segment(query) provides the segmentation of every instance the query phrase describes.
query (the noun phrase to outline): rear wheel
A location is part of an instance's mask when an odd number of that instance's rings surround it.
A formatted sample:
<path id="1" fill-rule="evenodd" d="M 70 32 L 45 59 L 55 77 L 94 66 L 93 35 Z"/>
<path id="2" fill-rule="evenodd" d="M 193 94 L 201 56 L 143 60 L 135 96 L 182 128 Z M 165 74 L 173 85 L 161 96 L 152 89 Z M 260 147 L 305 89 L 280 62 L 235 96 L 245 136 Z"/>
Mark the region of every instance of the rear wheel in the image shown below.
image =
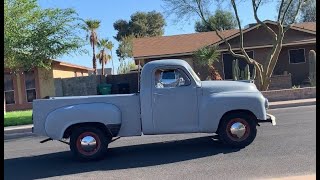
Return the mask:
<path id="1" fill-rule="evenodd" d="M 72 131 L 72 133 L 70 137 L 70 147 L 71 151 L 76 158 L 80 160 L 94 160 L 101 159 L 105 154 L 107 150 L 110 139 L 101 129 L 94 127 L 78 127 Z"/>
<path id="2" fill-rule="evenodd" d="M 239 112 L 240 113 L 235 113 L 229 114 L 225 116 L 221 119 L 220 125 L 218 131 L 219 136 L 221 141 L 224 143 L 233 147 L 239 147 L 241 148 L 246 146 L 252 143 L 256 136 L 257 132 L 255 118 L 247 113 Z"/>

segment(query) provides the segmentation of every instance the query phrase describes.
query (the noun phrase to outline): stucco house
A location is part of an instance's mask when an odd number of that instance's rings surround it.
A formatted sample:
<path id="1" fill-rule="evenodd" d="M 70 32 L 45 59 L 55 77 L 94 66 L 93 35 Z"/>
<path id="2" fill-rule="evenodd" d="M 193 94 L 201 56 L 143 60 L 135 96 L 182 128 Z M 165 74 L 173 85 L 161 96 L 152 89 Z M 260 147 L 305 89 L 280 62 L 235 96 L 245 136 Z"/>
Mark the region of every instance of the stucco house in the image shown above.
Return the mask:
<path id="1" fill-rule="evenodd" d="M 49 71 L 41 68 L 36 68 L 28 72 L 24 71 L 13 72 L 13 71 L 7 68 L 4 69 L 4 87 L 5 109 L 8 111 L 30 109 L 32 108 L 32 103 L 33 99 L 43 98 L 47 96 L 55 96 L 54 78 L 66 78 L 84 76 L 88 76 L 88 72 L 94 69 L 77 65 L 56 60 L 52 60 L 52 67 Z"/>
<path id="2" fill-rule="evenodd" d="M 226 44 L 213 32 L 204 32 L 202 33 L 183 34 L 179 35 L 154 37 L 140 38 L 134 39 L 133 44 L 133 56 L 136 64 L 140 64 L 143 65 L 148 62 L 159 59 L 176 58 L 185 60 L 193 67 L 195 71 L 199 73 L 201 78 L 203 79 L 207 76 L 204 70 L 196 66 L 193 56 L 195 51 L 202 47 L 212 45 L 217 45 L 219 50 L 221 53 L 219 62 L 213 64 L 224 79 L 232 79 L 232 62 L 235 58 L 229 54 Z M 316 50 L 316 22 L 306 22 L 304 23 L 294 24 L 286 33 L 284 38 L 283 45 L 277 64 L 273 73 L 273 75 L 281 75 L 285 73 L 291 73 L 292 84 L 298 85 L 307 79 L 309 70 L 308 65 L 308 54 L 310 50 Z M 250 24 L 244 28 L 244 46 L 249 56 L 261 63 L 263 59 L 272 48 L 272 37 L 264 28 L 260 28 L 260 24 Z M 228 41 L 235 52 L 239 51 L 239 30 L 236 29 L 222 31 L 221 33 Z M 265 23 L 276 32 L 277 30 L 276 22 L 267 20 Z M 239 60 L 240 69 L 243 69 L 247 63 L 243 60 Z M 250 70 L 252 71 L 253 67 L 251 65 Z"/>

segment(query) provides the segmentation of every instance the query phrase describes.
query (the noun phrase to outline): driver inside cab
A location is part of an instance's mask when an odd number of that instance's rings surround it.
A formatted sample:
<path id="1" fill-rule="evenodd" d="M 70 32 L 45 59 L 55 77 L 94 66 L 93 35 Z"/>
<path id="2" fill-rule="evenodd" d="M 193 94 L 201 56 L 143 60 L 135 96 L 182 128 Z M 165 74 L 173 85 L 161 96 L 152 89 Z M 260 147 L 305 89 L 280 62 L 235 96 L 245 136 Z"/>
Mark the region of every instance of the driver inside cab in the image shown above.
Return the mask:
<path id="1" fill-rule="evenodd" d="M 155 73 L 155 84 L 156 88 L 164 88 L 164 87 L 160 80 L 161 79 L 161 75 L 162 71 L 161 70 L 157 70 Z"/>

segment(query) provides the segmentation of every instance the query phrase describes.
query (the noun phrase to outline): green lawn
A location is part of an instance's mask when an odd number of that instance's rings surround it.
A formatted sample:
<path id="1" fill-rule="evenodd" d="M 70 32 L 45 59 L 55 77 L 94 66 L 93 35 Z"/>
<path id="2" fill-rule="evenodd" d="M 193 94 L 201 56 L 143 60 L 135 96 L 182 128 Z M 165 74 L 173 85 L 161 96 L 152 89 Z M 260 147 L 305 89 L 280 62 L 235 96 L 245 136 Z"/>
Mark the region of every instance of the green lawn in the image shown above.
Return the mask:
<path id="1" fill-rule="evenodd" d="M 4 127 L 10 126 L 21 125 L 32 124 L 32 110 L 29 110 L 25 111 L 19 111 L 7 112 L 5 116 L 4 117 Z"/>

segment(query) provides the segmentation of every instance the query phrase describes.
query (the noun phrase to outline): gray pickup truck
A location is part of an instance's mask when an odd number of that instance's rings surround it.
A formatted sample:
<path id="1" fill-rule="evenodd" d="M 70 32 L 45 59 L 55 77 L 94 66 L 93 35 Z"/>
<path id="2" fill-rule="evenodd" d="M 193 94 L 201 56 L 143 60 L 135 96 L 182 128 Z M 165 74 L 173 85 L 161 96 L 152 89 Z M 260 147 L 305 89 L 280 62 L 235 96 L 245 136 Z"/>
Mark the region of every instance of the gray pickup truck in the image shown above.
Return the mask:
<path id="1" fill-rule="evenodd" d="M 57 140 L 69 144 L 72 152 L 79 160 L 90 160 L 102 158 L 107 150 L 108 144 L 117 138 L 122 137 L 148 135 L 190 133 L 216 133 L 222 142 L 234 147 L 244 147 L 250 144 L 255 139 L 257 131 L 256 127 L 259 123 L 268 122 L 276 125 L 275 117 L 267 113 L 268 101 L 261 93 L 252 82 L 226 81 L 201 81 L 188 63 L 182 60 L 159 60 L 147 63 L 142 69 L 140 79 L 140 93 L 134 94 L 102 95 L 67 97 L 52 97 L 48 99 L 38 99 L 33 101 L 33 132 L 38 135 L 46 136 L 49 138 L 41 142 L 49 140 Z"/>

